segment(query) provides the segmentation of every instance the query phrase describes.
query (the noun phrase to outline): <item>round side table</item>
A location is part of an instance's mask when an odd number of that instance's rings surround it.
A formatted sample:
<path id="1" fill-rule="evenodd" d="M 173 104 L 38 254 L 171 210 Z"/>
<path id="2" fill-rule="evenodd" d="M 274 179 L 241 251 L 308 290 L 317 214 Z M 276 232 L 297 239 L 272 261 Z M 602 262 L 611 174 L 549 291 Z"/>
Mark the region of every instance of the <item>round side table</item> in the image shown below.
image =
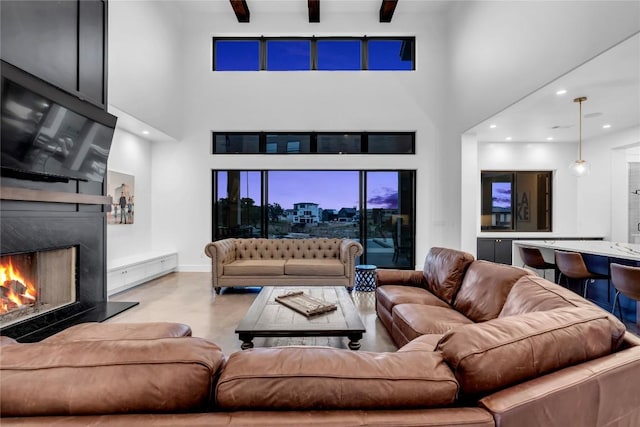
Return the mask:
<path id="1" fill-rule="evenodd" d="M 377 282 L 377 265 L 370 265 L 355 265 L 355 291 L 371 292 L 375 291 Z"/>

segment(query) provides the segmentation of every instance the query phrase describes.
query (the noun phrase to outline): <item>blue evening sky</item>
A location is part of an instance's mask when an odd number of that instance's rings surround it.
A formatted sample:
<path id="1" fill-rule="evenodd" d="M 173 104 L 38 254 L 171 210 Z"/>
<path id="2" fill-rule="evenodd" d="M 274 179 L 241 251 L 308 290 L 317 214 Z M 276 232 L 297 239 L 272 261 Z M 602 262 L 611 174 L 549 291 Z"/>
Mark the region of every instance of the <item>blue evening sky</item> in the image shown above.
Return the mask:
<path id="1" fill-rule="evenodd" d="M 294 203 L 307 202 L 318 203 L 322 209 L 334 209 L 338 210 L 343 207 L 358 207 L 359 201 L 359 180 L 357 171 L 269 171 L 269 203 L 278 203 L 285 209 L 292 209 Z M 368 208 L 397 208 L 397 202 L 398 172 L 369 172 L 367 176 L 368 182 Z M 248 196 L 258 204 L 260 203 L 260 172 L 250 171 L 241 173 L 241 197 L 247 197 L 247 175 L 248 177 Z M 220 197 L 226 197 L 226 187 L 227 183 L 226 174 L 219 174 L 219 193 Z"/>

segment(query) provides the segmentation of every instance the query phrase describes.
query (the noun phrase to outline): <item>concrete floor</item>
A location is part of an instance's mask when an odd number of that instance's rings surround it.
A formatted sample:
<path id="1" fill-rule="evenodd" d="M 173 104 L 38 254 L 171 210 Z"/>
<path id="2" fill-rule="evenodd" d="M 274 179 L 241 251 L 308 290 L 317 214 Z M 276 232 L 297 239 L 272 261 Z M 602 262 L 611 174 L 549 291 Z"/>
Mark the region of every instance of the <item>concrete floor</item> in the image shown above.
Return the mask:
<path id="1" fill-rule="evenodd" d="M 109 301 L 138 301 L 139 305 L 122 313 L 106 321 L 113 323 L 167 321 L 187 324 L 192 328 L 193 336 L 206 338 L 220 346 L 226 355 L 239 350 L 241 342 L 235 333 L 235 329 L 257 295 L 261 288 L 239 289 L 225 288 L 219 296 L 212 291 L 209 273 L 180 272 L 167 275 L 111 297 Z M 375 298 L 373 292 L 352 292 L 352 298 L 359 312 L 367 331 L 361 341 L 361 351 L 373 351 L 380 352 L 395 351 L 397 348 L 375 314 Z M 254 346 L 261 347 L 302 344 L 307 345 L 327 345 L 340 348 L 347 348 L 348 338 L 333 337 L 329 338 L 254 338 Z"/>
<path id="2" fill-rule="evenodd" d="M 206 338 L 216 343 L 227 355 L 240 349 L 241 342 L 235 332 L 236 327 L 244 316 L 259 292 L 261 288 L 237 289 L 225 288 L 219 296 L 212 291 L 209 273 L 180 272 L 170 274 L 111 297 L 109 301 L 138 301 L 139 305 L 122 313 L 107 321 L 115 323 L 164 321 L 184 323 L 191 327 L 194 336 Z M 373 292 L 352 292 L 352 298 L 359 312 L 367 331 L 361 341 L 361 351 L 373 351 L 380 352 L 395 351 L 397 348 L 375 314 L 375 298 Z M 339 337 L 330 338 L 254 338 L 255 347 L 263 347 L 287 345 L 325 345 L 347 349 L 348 339 Z M 625 321 L 628 331 L 638 335 L 638 328 L 636 324 Z"/>

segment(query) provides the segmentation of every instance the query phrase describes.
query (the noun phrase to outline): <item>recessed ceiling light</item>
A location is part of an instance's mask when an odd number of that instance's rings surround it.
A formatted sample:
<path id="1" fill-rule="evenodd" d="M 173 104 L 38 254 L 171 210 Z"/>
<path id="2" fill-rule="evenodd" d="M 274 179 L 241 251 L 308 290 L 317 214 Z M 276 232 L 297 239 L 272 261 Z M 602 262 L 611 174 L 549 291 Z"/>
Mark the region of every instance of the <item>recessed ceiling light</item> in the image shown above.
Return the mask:
<path id="1" fill-rule="evenodd" d="M 505 140 L 507 141 L 511 141 L 512 139 L 512 137 L 508 136 L 510 137 L 506 137 Z"/>
<path id="2" fill-rule="evenodd" d="M 556 95 L 563 95 L 567 93 L 567 90 L 565 89 L 560 89 L 562 90 L 558 90 L 556 93 Z"/>
<path id="3" fill-rule="evenodd" d="M 149 135 L 150 132 L 148 130 L 144 130 L 143 129 L 142 134 L 147 135 Z"/>
<path id="4" fill-rule="evenodd" d="M 607 129 L 611 128 L 611 125 L 610 124 L 606 124 L 602 126 L 604 128 L 602 129 Z"/>
<path id="5" fill-rule="evenodd" d="M 547 137 L 546 140 L 548 141 L 552 141 L 554 138 L 550 136 L 551 137 Z"/>
<path id="6" fill-rule="evenodd" d="M 491 124 L 489 127 L 492 129 L 496 128 L 498 126 L 495 124 Z"/>

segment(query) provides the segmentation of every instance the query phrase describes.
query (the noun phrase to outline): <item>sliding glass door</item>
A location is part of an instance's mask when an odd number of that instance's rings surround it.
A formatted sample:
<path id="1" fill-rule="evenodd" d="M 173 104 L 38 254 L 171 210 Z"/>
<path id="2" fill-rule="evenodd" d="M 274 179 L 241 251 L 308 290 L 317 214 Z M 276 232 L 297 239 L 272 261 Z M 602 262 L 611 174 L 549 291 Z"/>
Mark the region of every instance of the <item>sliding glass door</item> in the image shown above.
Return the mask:
<path id="1" fill-rule="evenodd" d="M 217 240 L 229 237 L 306 238 L 320 237 L 353 239 L 362 242 L 365 252 L 358 262 L 374 264 L 380 267 L 403 268 L 413 268 L 415 241 L 414 221 L 415 209 L 415 171 L 258 171 L 218 170 L 213 172 L 214 203 L 213 210 L 213 239 Z"/>
<path id="2" fill-rule="evenodd" d="M 366 231 L 367 237 L 364 244 L 368 262 L 378 266 L 388 266 L 414 268 L 414 207 L 415 203 L 413 179 L 414 175 L 413 171 L 370 171 L 365 173 L 365 193 Z"/>

